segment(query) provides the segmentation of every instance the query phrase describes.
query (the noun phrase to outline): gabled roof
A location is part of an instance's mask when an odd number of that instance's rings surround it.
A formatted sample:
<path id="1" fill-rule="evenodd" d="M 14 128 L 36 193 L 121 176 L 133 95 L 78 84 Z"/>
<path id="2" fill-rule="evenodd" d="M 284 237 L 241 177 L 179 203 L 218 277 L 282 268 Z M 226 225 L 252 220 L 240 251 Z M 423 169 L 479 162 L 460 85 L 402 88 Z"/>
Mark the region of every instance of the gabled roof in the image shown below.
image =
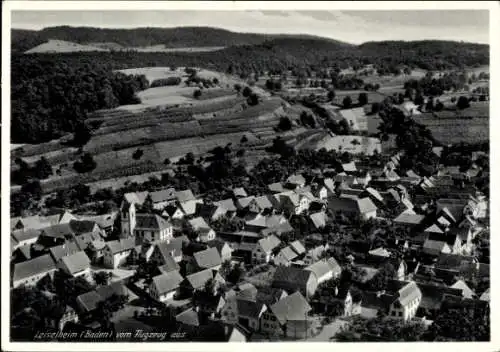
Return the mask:
<path id="1" fill-rule="evenodd" d="M 265 253 L 269 253 L 281 243 L 281 241 L 276 236 L 272 235 L 267 237 L 266 237 L 259 240 L 258 243 L 262 249 Z"/>
<path id="2" fill-rule="evenodd" d="M 271 305 L 270 309 L 282 325 L 289 321 L 298 321 L 305 320 L 308 312 L 312 309 L 306 300 L 300 292 L 296 292 Z"/>
<path id="3" fill-rule="evenodd" d="M 342 165 L 342 170 L 345 172 L 356 172 L 357 170 L 356 165 L 354 161 L 351 161 L 351 162 L 343 164 Z"/>
<path id="4" fill-rule="evenodd" d="M 287 190 L 283 187 L 282 183 L 277 182 L 275 183 L 270 184 L 267 186 L 270 191 L 276 193 L 280 193 L 285 191 Z"/>
<path id="5" fill-rule="evenodd" d="M 70 219 L 69 224 L 71 228 L 75 234 L 80 234 L 91 233 L 99 229 L 98 225 L 94 221 L 86 220 L 71 220 Z"/>
<path id="6" fill-rule="evenodd" d="M 436 224 L 434 224 L 425 229 L 425 232 L 434 233 L 442 234 L 445 232 Z"/>
<path id="7" fill-rule="evenodd" d="M 482 301 L 488 301 L 489 303 L 490 299 L 490 288 L 489 288 L 484 292 L 482 293 L 479 299 Z"/>
<path id="8" fill-rule="evenodd" d="M 166 293 L 170 292 L 178 288 L 180 283 L 184 280 L 178 271 L 169 271 L 171 272 L 164 273 L 160 275 L 153 277 L 153 282 L 152 283 L 156 288 L 157 291 L 160 295 Z"/>
<path id="9" fill-rule="evenodd" d="M 79 235 L 75 235 L 74 239 L 77 245 L 80 250 L 86 250 L 88 245 L 92 242 L 102 240 L 102 238 L 99 232 L 94 233 L 90 232 L 91 233 L 87 233 Z"/>
<path id="10" fill-rule="evenodd" d="M 195 198 L 191 190 L 189 189 L 181 191 L 177 191 L 175 196 L 177 200 L 181 203 L 193 200 L 195 200 Z"/>
<path id="11" fill-rule="evenodd" d="M 41 233 L 41 230 L 35 229 L 18 229 L 20 230 L 15 230 L 11 232 L 11 233 L 12 238 L 17 242 L 15 243 L 19 243 L 23 241 L 30 240 L 38 238 Z"/>
<path id="12" fill-rule="evenodd" d="M 117 211 L 114 211 L 107 214 L 97 215 L 78 215 L 78 220 L 86 220 L 95 222 L 100 227 L 104 229 L 114 225 L 115 220 L 118 213 Z"/>
<path id="13" fill-rule="evenodd" d="M 149 193 L 150 192 L 145 191 L 143 192 L 133 192 L 124 194 L 124 200 L 129 204 L 135 204 L 142 205 L 147 197 Z"/>
<path id="14" fill-rule="evenodd" d="M 162 273 L 167 273 L 173 271 L 179 270 L 180 268 L 178 264 L 177 264 L 172 256 L 168 255 L 164 257 L 164 262 L 166 263 L 158 267 L 158 270 Z"/>
<path id="15" fill-rule="evenodd" d="M 168 201 L 172 201 L 176 199 L 176 193 L 175 188 L 167 188 L 162 190 L 150 193 L 151 199 L 153 203 L 158 203 Z"/>
<path id="16" fill-rule="evenodd" d="M 264 304 L 260 302 L 251 301 L 251 300 L 238 299 L 237 302 L 238 315 L 241 316 L 256 319 L 258 319 L 260 314 L 263 310 Z"/>
<path id="17" fill-rule="evenodd" d="M 285 222 L 280 224 L 276 226 L 267 228 L 261 231 L 262 236 L 268 236 L 271 234 L 277 234 L 278 236 L 284 233 L 287 233 L 295 231 L 288 221 Z"/>
<path id="18" fill-rule="evenodd" d="M 81 250 L 77 245 L 75 242 L 66 242 L 65 244 L 49 248 L 49 253 L 52 257 L 54 261 L 54 262 L 58 262 L 60 259 L 64 257 L 78 252 Z"/>
<path id="19" fill-rule="evenodd" d="M 237 210 L 236 205 L 235 207 L 234 201 L 230 198 L 222 200 L 215 202 L 214 203 L 214 204 L 227 211 L 229 211 L 233 212 Z"/>
<path id="20" fill-rule="evenodd" d="M 285 260 L 290 261 L 291 261 L 297 257 L 298 256 L 296 252 L 289 246 L 285 246 L 287 247 L 282 248 L 279 253 L 278 255 L 282 256 Z"/>
<path id="21" fill-rule="evenodd" d="M 136 245 L 136 239 L 133 237 L 129 237 L 129 238 L 111 241 L 107 242 L 107 246 L 111 251 L 112 254 L 115 254 L 130 250 L 132 250 Z"/>
<path id="22" fill-rule="evenodd" d="M 168 242 L 160 242 L 156 244 L 156 247 L 163 257 L 164 261 L 168 260 L 168 257 L 171 257 L 171 252 L 175 257 L 183 255 L 182 254 L 183 244 L 184 242 L 188 242 L 187 237 L 183 236 L 182 237 L 178 237 L 173 239 Z"/>
<path id="23" fill-rule="evenodd" d="M 83 250 L 75 253 L 61 258 L 62 262 L 68 270 L 70 274 L 74 274 L 84 270 L 88 269 L 90 265 L 90 261 L 88 257 Z"/>
<path id="24" fill-rule="evenodd" d="M 190 326 L 200 326 L 200 321 L 199 316 L 197 311 L 192 308 L 190 308 L 186 310 L 177 315 L 175 318 L 177 322 Z"/>
<path id="25" fill-rule="evenodd" d="M 357 199 L 357 203 L 359 210 L 361 213 L 365 213 L 373 211 L 375 211 L 378 209 L 376 205 L 368 198 L 363 198 L 361 199 Z"/>
<path id="26" fill-rule="evenodd" d="M 203 229 L 210 229 L 210 227 L 203 217 L 197 217 L 188 221 L 190 225 L 194 230 Z"/>
<path id="27" fill-rule="evenodd" d="M 56 270 L 56 266 L 53 260 L 49 254 L 46 254 L 27 261 L 15 264 L 14 268 L 13 279 L 15 281 L 27 278 L 38 274 L 45 273 Z"/>
<path id="28" fill-rule="evenodd" d="M 449 287 L 459 289 L 463 292 L 462 293 L 463 297 L 473 299 L 476 295 L 463 280 L 459 280 Z"/>
<path id="29" fill-rule="evenodd" d="M 273 206 L 271 202 L 269 200 L 267 196 L 258 196 L 260 197 L 256 197 L 253 199 L 253 203 L 254 201 L 260 209 L 269 209 L 273 208 Z"/>
<path id="30" fill-rule="evenodd" d="M 421 291 L 417 285 L 414 281 L 404 281 L 392 280 L 387 283 L 386 292 L 387 292 L 384 296 L 388 296 L 391 298 L 392 302 L 397 301 L 403 306 L 405 306 L 410 302 L 422 295 Z"/>
<path id="31" fill-rule="evenodd" d="M 456 254 L 448 254 L 442 253 L 437 259 L 435 266 L 441 268 L 446 269 L 450 269 L 459 270 L 465 265 L 474 264 L 472 263 L 477 263 L 477 259 L 475 257 Z"/>
<path id="32" fill-rule="evenodd" d="M 93 311 L 98 306 L 99 302 L 109 299 L 113 295 L 128 295 L 133 294 L 124 286 L 122 282 L 117 281 L 105 286 L 100 286 L 93 291 L 88 292 L 81 295 L 77 297 L 77 300 L 86 312 Z"/>
<path id="33" fill-rule="evenodd" d="M 239 207 L 244 208 L 248 207 L 249 205 L 255 197 L 253 196 L 248 196 L 248 197 L 236 199 L 238 200 L 236 201 Z"/>
<path id="34" fill-rule="evenodd" d="M 210 247 L 208 249 L 194 253 L 194 259 L 198 267 L 206 269 L 215 267 L 222 264 L 222 260 L 219 253 L 215 247 Z"/>
<path id="35" fill-rule="evenodd" d="M 326 213 L 324 212 L 316 212 L 318 213 L 311 214 L 309 217 L 310 221 L 311 221 L 316 229 L 318 229 L 323 227 L 326 225 L 327 217 Z"/>
<path id="36" fill-rule="evenodd" d="M 60 219 L 60 215 L 56 214 L 57 215 L 45 216 L 41 216 L 37 215 L 33 216 L 18 218 L 13 226 L 20 225 L 20 228 L 29 229 L 41 229 L 58 224 Z"/>
<path id="37" fill-rule="evenodd" d="M 69 223 L 64 223 L 66 224 L 59 224 L 53 225 L 49 227 L 44 228 L 41 235 L 46 237 L 59 238 L 64 239 L 65 237 L 66 236 L 75 234 L 75 233 Z"/>
<path id="38" fill-rule="evenodd" d="M 306 253 L 306 250 L 304 246 L 299 240 L 296 240 L 292 242 L 288 245 L 299 255 Z"/>
<path id="39" fill-rule="evenodd" d="M 293 283 L 298 286 L 305 286 L 313 273 L 304 269 L 291 266 L 290 267 L 284 266 L 278 266 L 273 277 L 273 286 L 278 287 L 280 286 L 275 286 L 275 282 L 276 283 L 282 282 Z"/>
<path id="40" fill-rule="evenodd" d="M 393 220 L 394 222 L 399 223 L 405 224 L 416 225 L 420 224 L 424 221 L 425 217 L 424 215 L 414 214 L 408 214 L 410 213 L 403 212 Z"/>
<path id="41" fill-rule="evenodd" d="M 326 260 L 324 259 L 320 260 L 312 264 L 305 268 L 305 270 L 308 270 L 314 273 L 318 279 L 329 272 L 333 272 L 335 276 L 340 274 L 342 270 L 340 266 L 337 261 L 333 258 L 330 258 Z"/>
<path id="42" fill-rule="evenodd" d="M 240 187 L 232 189 L 232 192 L 235 197 L 246 197 L 248 196 L 247 193 L 244 188 Z"/>
<path id="43" fill-rule="evenodd" d="M 214 271 L 211 269 L 206 269 L 196 273 L 186 276 L 186 280 L 190 285 L 193 289 L 199 289 L 203 288 L 207 281 L 211 279 L 213 279 L 219 282 L 223 283 L 225 282 L 223 278 L 218 274 L 214 275 Z"/>
<path id="44" fill-rule="evenodd" d="M 152 229 L 161 231 L 170 227 L 172 225 L 166 220 L 160 216 L 156 214 L 148 214 L 140 213 L 136 215 L 136 229 Z"/>
<path id="45" fill-rule="evenodd" d="M 371 250 L 368 252 L 370 255 L 382 257 L 389 258 L 391 255 L 391 251 L 390 253 L 387 249 L 380 247 L 378 247 L 378 248 Z"/>
<path id="46" fill-rule="evenodd" d="M 298 174 L 294 174 L 296 175 L 292 175 L 287 178 L 287 182 L 292 184 L 299 185 L 304 185 L 306 182 L 305 178 L 302 175 Z"/>
<path id="47" fill-rule="evenodd" d="M 195 200 L 190 200 L 182 202 L 179 203 L 181 210 L 187 215 L 193 215 L 197 212 L 196 211 L 197 204 L 202 204 L 203 202 L 202 200 L 194 199 Z"/>

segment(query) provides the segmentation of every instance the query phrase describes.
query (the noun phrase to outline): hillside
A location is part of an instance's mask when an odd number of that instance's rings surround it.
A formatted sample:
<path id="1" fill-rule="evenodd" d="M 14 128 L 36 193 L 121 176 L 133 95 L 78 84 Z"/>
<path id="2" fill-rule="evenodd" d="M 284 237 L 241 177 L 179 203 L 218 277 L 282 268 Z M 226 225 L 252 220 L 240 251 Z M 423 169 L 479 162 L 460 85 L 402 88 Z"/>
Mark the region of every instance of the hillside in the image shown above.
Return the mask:
<path id="1" fill-rule="evenodd" d="M 260 44 L 267 40 L 279 38 L 287 38 L 310 39 L 318 37 L 303 35 L 296 36 L 282 35 L 268 35 L 249 33 L 237 33 L 222 29 L 205 27 L 152 28 L 118 29 L 108 29 L 88 27 L 78 27 L 61 26 L 45 28 L 39 31 L 33 31 L 12 29 L 12 51 L 19 52 L 27 51 L 35 46 L 50 40 L 61 40 L 83 45 L 90 44 L 97 46 L 116 49 L 158 46 L 164 46 L 168 48 L 203 47 L 222 47 Z M 325 42 L 334 42 L 329 39 L 321 38 Z"/>

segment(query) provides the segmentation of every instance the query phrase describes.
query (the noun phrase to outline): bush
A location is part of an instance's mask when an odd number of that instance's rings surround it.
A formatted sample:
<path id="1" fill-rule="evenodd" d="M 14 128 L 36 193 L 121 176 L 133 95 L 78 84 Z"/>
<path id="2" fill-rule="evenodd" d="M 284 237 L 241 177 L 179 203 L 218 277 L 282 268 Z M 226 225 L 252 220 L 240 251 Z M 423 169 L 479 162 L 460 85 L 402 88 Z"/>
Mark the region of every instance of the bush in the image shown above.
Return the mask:
<path id="1" fill-rule="evenodd" d="M 456 104 L 457 108 L 462 110 L 467 108 L 470 107 L 470 103 L 468 98 L 464 96 L 460 96 Z"/>
<path id="2" fill-rule="evenodd" d="M 252 93 L 251 87 L 250 89 L 248 86 L 244 88 L 242 92 L 243 97 L 249 97 Z"/>
<path id="3" fill-rule="evenodd" d="M 363 92 L 364 93 L 360 93 L 358 98 L 358 102 L 360 106 L 363 106 L 367 104 L 368 102 L 368 98 L 367 94 Z"/>
<path id="4" fill-rule="evenodd" d="M 289 118 L 287 117 L 281 117 L 278 125 L 278 129 L 282 131 L 287 131 L 291 129 L 292 128 L 292 124 Z"/>
<path id="5" fill-rule="evenodd" d="M 180 77 L 169 77 L 167 78 L 154 80 L 151 84 L 150 87 L 170 86 L 172 86 L 179 85 L 181 82 L 182 81 Z"/>
<path id="6" fill-rule="evenodd" d="M 90 153 L 85 153 L 81 158 L 79 161 L 77 161 L 73 164 L 73 168 L 79 173 L 83 173 L 91 171 L 95 169 L 97 165 L 92 156 Z"/>
<path id="7" fill-rule="evenodd" d="M 133 154 L 132 156 L 134 160 L 138 160 L 142 157 L 144 153 L 142 149 L 137 149 Z"/>
<path id="8" fill-rule="evenodd" d="M 343 100 L 343 106 L 345 109 L 349 109 L 350 108 L 352 104 L 352 100 L 350 96 L 346 96 Z"/>
<path id="9" fill-rule="evenodd" d="M 199 89 L 195 90 L 193 93 L 193 97 L 196 99 L 200 98 L 202 94 L 201 90 Z"/>

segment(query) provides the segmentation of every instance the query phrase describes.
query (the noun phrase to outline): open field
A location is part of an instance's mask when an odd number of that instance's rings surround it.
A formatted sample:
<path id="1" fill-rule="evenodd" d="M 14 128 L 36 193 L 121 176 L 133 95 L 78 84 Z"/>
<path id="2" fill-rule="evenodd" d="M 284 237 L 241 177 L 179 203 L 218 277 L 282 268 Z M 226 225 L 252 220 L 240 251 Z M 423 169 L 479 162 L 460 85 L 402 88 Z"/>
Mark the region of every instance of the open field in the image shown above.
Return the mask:
<path id="1" fill-rule="evenodd" d="M 462 142 L 475 143 L 487 141 L 489 140 L 489 118 L 485 117 L 465 118 L 456 117 L 436 118 L 424 118 L 418 118 L 418 122 L 429 128 L 434 138 L 444 144 L 449 144 Z"/>

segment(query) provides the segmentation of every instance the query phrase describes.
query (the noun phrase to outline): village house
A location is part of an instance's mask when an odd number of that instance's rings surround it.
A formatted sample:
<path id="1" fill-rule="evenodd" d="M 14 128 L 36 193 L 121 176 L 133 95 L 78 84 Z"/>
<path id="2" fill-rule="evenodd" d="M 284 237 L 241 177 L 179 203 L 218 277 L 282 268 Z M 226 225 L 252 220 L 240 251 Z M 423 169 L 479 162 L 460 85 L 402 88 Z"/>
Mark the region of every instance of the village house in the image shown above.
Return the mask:
<path id="1" fill-rule="evenodd" d="M 211 247 L 204 250 L 193 253 L 193 259 L 189 262 L 187 266 L 187 272 L 192 273 L 199 271 L 207 269 L 212 269 L 210 270 L 218 271 L 222 263 L 220 255 L 216 247 Z"/>
<path id="2" fill-rule="evenodd" d="M 290 185 L 294 188 L 300 188 L 305 186 L 306 185 L 306 181 L 304 177 L 302 175 L 298 174 L 294 174 L 294 175 L 289 176 L 286 181 L 286 183 Z"/>
<path id="3" fill-rule="evenodd" d="M 331 279 L 340 277 L 342 270 L 340 266 L 336 260 L 332 257 L 327 259 L 322 259 L 306 267 L 305 270 L 308 270 L 312 272 L 316 275 L 318 285 L 322 284 L 323 282 L 331 280 Z"/>
<path id="4" fill-rule="evenodd" d="M 250 212 L 261 214 L 260 213 L 268 212 L 272 211 L 273 207 L 273 205 L 270 201 L 267 196 L 260 196 L 252 199 L 248 205 L 248 208 Z"/>
<path id="5" fill-rule="evenodd" d="M 30 246 L 32 244 L 36 243 L 41 233 L 41 230 L 33 229 L 19 229 L 11 232 L 11 243 L 14 244 L 10 247 L 14 250 L 20 247 L 26 246 Z"/>
<path id="6" fill-rule="evenodd" d="M 359 199 L 359 198 L 354 199 L 350 198 L 329 197 L 328 200 L 328 208 L 335 214 L 339 212 L 346 215 L 355 216 L 360 216 L 362 220 L 367 220 L 371 218 L 375 218 L 377 215 L 377 211 L 378 209 L 374 203 L 368 198 Z"/>
<path id="7" fill-rule="evenodd" d="M 180 283 L 184 280 L 178 271 L 171 271 L 157 276 L 153 277 L 152 281 L 149 287 L 149 294 L 156 300 L 160 302 L 164 302 L 169 300 L 173 300 L 175 296 L 179 294 Z"/>
<path id="8" fill-rule="evenodd" d="M 289 293 L 299 291 L 307 298 L 312 297 L 314 294 L 318 285 L 316 275 L 311 271 L 291 266 L 278 266 L 274 274 L 271 287 L 284 289 Z"/>
<path id="9" fill-rule="evenodd" d="M 275 248 L 278 247 L 281 242 L 276 236 L 272 235 L 271 236 L 260 239 L 255 246 L 252 251 L 252 263 L 257 264 L 261 264 L 268 263 L 272 258 L 272 253 Z"/>
<path id="10" fill-rule="evenodd" d="M 80 251 L 73 254 L 66 256 L 62 257 L 59 261 L 57 266 L 64 272 L 69 275 L 73 277 L 79 277 L 83 278 L 88 281 L 91 281 L 90 260 L 84 251 Z"/>
<path id="11" fill-rule="evenodd" d="M 323 228 L 326 226 L 328 219 L 326 212 L 322 211 L 321 211 L 309 215 L 308 219 L 310 224 L 314 230 L 318 230 Z"/>
<path id="12" fill-rule="evenodd" d="M 157 210 L 163 210 L 166 206 L 174 204 L 177 198 L 176 197 L 176 193 L 175 188 L 167 188 L 162 190 L 154 192 L 149 193 L 150 196 L 153 204 L 153 208 Z"/>
<path id="13" fill-rule="evenodd" d="M 298 338 L 303 338 L 308 335 L 311 335 L 310 330 L 312 323 L 312 319 L 307 316 L 312 309 L 303 295 L 299 292 L 289 295 L 270 306 L 268 310 L 262 314 L 261 323 L 261 329 L 263 333 L 276 336 L 282 336 Z"/>
<path id="14" fill-rule="evenodd" d="M 143 214 L 141 213 L 136 215 L 136 224 L 134 230 L 134 234 L 140 242 L 144 241 L 150 243 L 158 241 L 166 241 L 173 238 L 173 228 L 171 224 L 160 216 L 156 214 Z"/>
<path id="15" fill-rule="evenodd" d="M 322 310 L 326 313 L 334 309 L 336 305 L 340 306 L 342 312 L 336 312 L 336 314 L 346 317 L 362 313 L 361 312 L 361 307 L 360 302 L 354 302 L 350 289 L 349 285 L 334 286 L 333 293 L 330 287 L 319 287 L 318 290 L 317 297 L 313 303 L 319 307 L 317 308 Z"/>
<path id="16" fill-rule="evenodd" d="M 97 215 L 78 215 L 78 220 L 85 220 L 94 222 L 101 228 L 103 237 L 109 236 L 113 232 L 115 224 L 116 219 L 119 214 L 119 211 L 113 211 L 107 214 Z"/>
<path id="17" fill-rule="evenodd" d="M 282 183 L 278 182 L 267 185 L 267 189 L 273 194 L 280 193 L 287 191 L 287 190 L 283 185 Z"/>
<path id="18" fill-rule="evenodd" d="M 183 260 L 183 249 L 184 243 L 188 243 L 187 237 L 183 236 L 181 237 L 177 237 L 170 241 L 166 242 L 160 242 L 155 244 L 153 252 L 151 256 L 150 260 L 158 265 L 163 265 L 170 261 L 170 258 L 174 259 L 175 262 L 178 263 Z"/>
<path id="19" fill-rule="evenodd" d="M 13 218 L 11 221 L 11 230 L 18 230 L 22 229 L 27 230 L 29 229 L 34 230 L 40 230 L 44 228 L 59 224 L 67 223 L 71 220 L 75 220 L 76 218 L 74 215 L 66 211 L 64 211 L 59 213 L 51 215 L 45 216 L 36 215 L 27 217 L 23 217 Z"/>
<path id="20" fill-rule="evenodd" d="M 262 315 L 267 309 L 266 305 L 256 299 L 257 291 L 255 287 L 252 286 L 245 289 L 230 294 L 226 296 L 226 302 L 221 312 L 221 316 L 224 321 L 232 325 L 239 324 L 248 329 L 255 331 L 259 331 L 261 327 L 260 322 Z"/>
<path id="21" fill-rule="evenodd" d="M 197 204 L 196 215 L 201 218 L 209 219 L 210 221 L 214 221 L 225 216 L 228 212 L 228 210 L 222 206 L 218 205 L 220 204 L 213 203 L 209 204 L 202 203 L 204 204 Z"/>
<path id="22" fill-rule="evenodd" d="M 118 240 L 106 242 L 106 246 L 104 249 L 103 263 L 106 267 L 111 268 L 116 268 L 126 263 L 127 259 L 130 255 L 134 249 L 136 245 L 136 239 L 133 237 L 129 237 L 129 238 Z"/>
<path id="23" fill-rule="evenodd" d="M 53 277 L 54 273 L 57 269 L 55 263 L 49 254 L 46 254 L 27 261 L 15 264 L 14 266 L 12 278 L 12 287 L 15 288 L 22 285 L 33 286 L 37 284 L 40 280 L 48 275 Z"/>
<path id="24" fill-rule="evenodd" d="M 275 199 L 279 202 L 279 209 L 283 211 L 287 214 L 293 214 L 297 215 L 300 214 L 309 208 L 309 206 L 312 201 L 311 197 L 306 194 L 298 194 L 292 191 L 288 191 L 278 194 L 274 195 Z"/>
<path id="25" fill-rule="evenodd" d="M 286 246 L 279 251 L 274 258 L 274 264 L 278 266 L 289 266 L 293 263 L 291 262 L 298 257 L 298 255 L 290 246 Z"/>
<path id="26" fill-rule="evenodd" d="M 197 217 L 192 219 L 188 221 L 189 225 L 193 230 L 194 232 L 198 234 L 198 237 L 201 242 L 208 242 L 214 240 L 216 235 L 215 231 L 208 225 L 204 218 L 200 217 Z"/>
<path id="27" fill-rule="evenodd" d="M 112 297 L 124 297 L 126 302 L 129 302 L 138 297 L 131 291 L 122 283 L 117 281 L 110 284 L 109 285 L 99 286 L 94 290 L 80 295 L 76 298 L 76 303 L 80 317 L 84 316 L 88 316 L 97 309 L 100 303 L 110 299 Z"/>
<path id="28" fill-rule="evenodd" d="M 390 280 L 384 291 L 381 295 L 381 300 L 385 306 L 389 316 L 399 318 L 405 321 L 408 321 L 414 318 L 422 298 L 422 294 L 419 288 L 415 282 L 411 281 L 410 282 L 404 281 Z"/>
<path id="29" fill-rule="evenodd" d="M 224 278 L 215 270 L 210 269 L 206 269 L 186 276 L 184 281 L 181 282 L 180 287 L 180 291 L 182 295 L 192 295 L 195 291 L 199 291 L 204 290 L 207 281 L 214 280 L 214 294 L 221 285 L 225 284 Z"/>
<path id="30" fill-rule="evenodd" d="M 230 261 L 232 257 L 233 249 L 228 242 L 216 239 L 208 243 L 209 247 L 213 247 L 217 248 L 218 251 L 222 262 L 229 261 Z"/>

